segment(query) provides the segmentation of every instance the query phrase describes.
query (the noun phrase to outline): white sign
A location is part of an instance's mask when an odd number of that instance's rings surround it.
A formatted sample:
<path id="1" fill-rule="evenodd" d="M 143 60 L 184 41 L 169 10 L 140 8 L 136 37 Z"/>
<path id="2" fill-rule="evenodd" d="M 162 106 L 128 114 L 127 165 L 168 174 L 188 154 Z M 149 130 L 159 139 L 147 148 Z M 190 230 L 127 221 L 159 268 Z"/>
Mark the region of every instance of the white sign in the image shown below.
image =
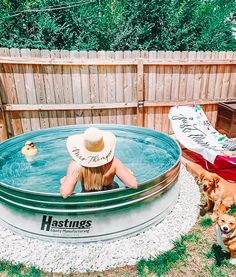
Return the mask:
<path id="1" fill-rule="evenodd" d="M 202 108 L 198 104 L 193 106 L 180 106 L 172 107 L 169 114 L 169 118 L 171 121 L 173 130 L 178 140 L 182 144 L 188 149 L 198 153 L 204 157 L 209 162 L 213 163 L 217 155 L 220 155 L 223 149 L 221 143 L 228 139 L 225 135 L 222 135 L 214 129 L 208 120 Z"/>

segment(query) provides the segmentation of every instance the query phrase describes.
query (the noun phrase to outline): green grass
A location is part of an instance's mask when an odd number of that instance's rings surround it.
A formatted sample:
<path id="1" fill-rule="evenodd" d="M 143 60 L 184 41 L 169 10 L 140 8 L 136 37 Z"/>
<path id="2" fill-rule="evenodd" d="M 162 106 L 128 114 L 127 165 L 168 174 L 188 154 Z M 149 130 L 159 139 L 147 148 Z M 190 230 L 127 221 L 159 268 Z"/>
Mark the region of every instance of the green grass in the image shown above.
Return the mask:
<path id="1" fill-rule="evenodd" d="M 235 212 L 236 214 L 236 205 L 232 205 L 230 211 L 227 213 L 232 216 Z"/>
<path id="2" fill-rule="evenodd" d="M 209 227 L 213 225 L 213 222 L 211 218 L 209 217 L 205 217 L 201 218 L 201 220 L 199 221 L 199 225 L 202 227 Z"/>
<path id="3" fill-rule="evenodd" d="M 174 249 L 168 251 L 153 259 L 144 260 L 144 259 L 140 260 L 138 264 L 137 265 L 137 270 L 139 275 L 142 276 L 147 276 L 148 273 L 156 273 L 158 277 L 161 276 L 166 273 L 179 261 L 185 261 L 187 256 L 187 250 L 186 241 L 191 242 L 196 241 L 200 238 L 195 234 L 188 234 L 183 236 L 178 240 L 174 243 Z"/>
<path id="4" fill-rule="evenodd" d="M 10 263 L 10 262 L 2 260 L 1 262 L 0 260 L 0 273 L 3 272 L 7 274 L 8 276 L 13 277 L 39 277 L 43 276 L 43 273 L 39 269 L 34 267 L 26 268 L 22 263 L 14 264 Z"/>
<path id="5" fill-rule="evenodd" d="M 224 273 L 221 268 L 218 267 L 214 264 L 210 266 L 205 266 L 206 271 L 209 273 L 211 277 L 230 277 L 226 274 L 228 273 Z"/>
<path id="6" fill-rule="evenodd" d="M 19 263 L 21 264 L 11 265 L 8 270 L 8 274 L 9 276 L 13 276 L 18 275 L 19 277 L 19 274 L 21 271 L 23 267 L 23 264 Z"/>

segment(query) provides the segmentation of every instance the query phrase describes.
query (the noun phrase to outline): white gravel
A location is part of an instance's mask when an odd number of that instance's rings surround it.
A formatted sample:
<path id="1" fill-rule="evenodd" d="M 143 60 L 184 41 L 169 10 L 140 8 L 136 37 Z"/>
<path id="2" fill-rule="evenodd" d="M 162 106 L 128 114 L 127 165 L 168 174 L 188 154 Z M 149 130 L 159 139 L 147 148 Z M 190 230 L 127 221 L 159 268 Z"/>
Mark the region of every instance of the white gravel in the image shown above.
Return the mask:
<path id="1" fill-rule="evenodd" d="M 101 271 L 107 269 L 129 265 L 134 265 L 142 258 L 146 258 L 156 256 L 162 252 L 171 249 L 173 245 L 173 241 L 177 240 L 183 234 L 187 233 L 195 223 L 199 212 L 200 196 L 199 190 L 192 176 L 182 166 L 180 179 L 181 185 L 181 189 L 178 201 L 172 212 L 160 223 L 139 234 L 132 237 L 122 239 L 109 242 L 105 242 L 80 244 L 73 244 L 53 243 L 22 237 L 11 232 L 0 225 L 0 259 L 8 260 L 14 263 L 23 263 L 26 265 L 35 266 L 45 271 L 60 272 L 66 273 L 75 272 Z"/>

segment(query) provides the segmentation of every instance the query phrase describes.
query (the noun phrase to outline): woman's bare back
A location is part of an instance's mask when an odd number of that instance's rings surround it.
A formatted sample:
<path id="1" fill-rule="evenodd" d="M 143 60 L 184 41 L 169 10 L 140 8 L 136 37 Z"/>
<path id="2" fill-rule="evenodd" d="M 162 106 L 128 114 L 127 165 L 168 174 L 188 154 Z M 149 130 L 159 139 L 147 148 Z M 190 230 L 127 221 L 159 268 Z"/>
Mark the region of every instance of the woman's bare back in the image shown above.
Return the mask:
<path id="1" fill-rule="evenodd" d="M 136 188 L 139 186 L 135 177 L 131 172 L 118 158 L 114 157 L 113 160 L 106 165 L 107 167 L 107 171 L 104 176 L 104 186 L 109 186 L 113 181 L 115 176 L 116 176 L 128 187 L 132 188 Z M 69 166 L 67 171 L 67 175 L 61 179 L 61 187 L 60 191 L 63 198 L 66 198 L 72 194 L 79 179 L 79 174 L 81 167 L 81 166 L 77 164 L 74 160 L 72 160 Z"/>

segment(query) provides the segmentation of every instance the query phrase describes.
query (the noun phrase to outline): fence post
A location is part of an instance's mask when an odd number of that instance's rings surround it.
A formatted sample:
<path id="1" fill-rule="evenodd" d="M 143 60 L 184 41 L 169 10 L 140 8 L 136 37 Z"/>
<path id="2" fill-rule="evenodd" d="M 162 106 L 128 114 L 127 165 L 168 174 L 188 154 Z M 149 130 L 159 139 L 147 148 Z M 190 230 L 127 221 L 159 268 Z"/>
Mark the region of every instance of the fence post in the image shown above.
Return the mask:
<path id="1" fill-rule="evenodd" d="M 0 142 L 6 140 L 8 137 L 7 133 L 6 122 L 4 113 L 4 109 L 3 109 L 1 97 L 0 98 Z"/>
<path id="2" fill-rule="evenodd" d="M 144 67 L 143 58 L 139 58 L 137 61 L 137 125 L 143 127 L 144 127 L 144 102 L 145 98 L 144 93 Z"/>

